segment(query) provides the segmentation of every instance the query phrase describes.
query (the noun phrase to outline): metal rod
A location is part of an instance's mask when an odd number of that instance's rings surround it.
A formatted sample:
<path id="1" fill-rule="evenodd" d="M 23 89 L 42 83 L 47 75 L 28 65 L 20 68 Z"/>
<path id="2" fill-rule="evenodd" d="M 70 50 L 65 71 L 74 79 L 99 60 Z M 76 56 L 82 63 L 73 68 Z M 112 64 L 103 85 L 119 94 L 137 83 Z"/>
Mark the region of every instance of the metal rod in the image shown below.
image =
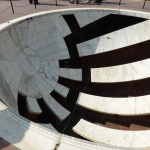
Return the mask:
<path id="1" fill-rule="evenodd" d="M 11 5 L 13 14 L 14 14 L 13 3 L 12 5 L 12 0 L 10 0 Z"/>
<path id="2" fill-rule="evenodd" d="M 36 0 L 34 0 L 35 10 L 36 8 Z"/>
<path id="3" fill-rule="evenodd" d="M 79 0 L 77 0 L 76 4 L 78 5 L 79 4 Z"/>
<path id="4" fill-rule="evenodd" d="M 143 9 L 144 9 L 146 1 L 146 0 L 144 2 Z"/>
<path id="5" fill-rule="evenodd" d="M 119 7 L 121 3 L 121 0 L 119 2 Z"/>

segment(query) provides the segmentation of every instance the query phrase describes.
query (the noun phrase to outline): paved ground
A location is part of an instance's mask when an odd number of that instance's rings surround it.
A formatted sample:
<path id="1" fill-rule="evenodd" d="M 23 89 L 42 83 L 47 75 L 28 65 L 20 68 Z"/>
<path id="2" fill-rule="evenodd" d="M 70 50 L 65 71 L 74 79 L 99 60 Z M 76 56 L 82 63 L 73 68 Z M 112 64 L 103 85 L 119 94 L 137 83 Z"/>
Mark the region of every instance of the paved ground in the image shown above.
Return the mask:
<path id="1" fill-rule="evenodd" d="M 0 150 L 20 150 L 18 149 L 12 145 L 1 138 L 0 139 Z"/>
<path id="2" fill-rule="evenodd" d="M 69 0 L 65 0 L 63 1 L 57 0 L 58 6 L 55 6 L 56 2 L 56 0 L 40 0 L 38 1 L 42 4 L 37 6 L 37 9 L 35 9 L 34 5 L 30 5 L 28 1 L 29 0 L 12 0 L 12 1 L 14 8 L 15 14 L 12 14 L 12 10 L 11 8 L 10 1 L 8 0 L 0 0 L 0 24 L 4 22 L 8 21 L 15 18 L 23 16 L 29 14 L 43 11 L 59 9 L 76 8 L 84 8 L 88 7 L 91 8 L 97 7 L 95 8 L 110 8 L 125 9 L 129 9 L 146 11 L 150 11 L 150 2 L 147 1 L 144 10 L 142 9 L 144 2 L 143 0 L 142 1 L 136 0 L 121 0 L 121 5 L 119 8 L 118 4 L 120 0 L 103 0 L 103 1 L 102 5 L 98 5 L 94 3 L 94 0 L 90 3 L 89 3 L 85 0 L 79 0 L 81 1 L 79 5 L 73 4 L 70 3 Z"/>

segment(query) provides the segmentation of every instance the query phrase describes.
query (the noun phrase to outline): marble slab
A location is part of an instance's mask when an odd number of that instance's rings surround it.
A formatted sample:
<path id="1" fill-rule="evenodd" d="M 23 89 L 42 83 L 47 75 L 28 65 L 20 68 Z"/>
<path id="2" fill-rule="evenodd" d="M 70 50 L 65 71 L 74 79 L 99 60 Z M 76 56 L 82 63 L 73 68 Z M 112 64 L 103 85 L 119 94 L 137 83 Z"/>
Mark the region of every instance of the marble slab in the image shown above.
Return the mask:
<path id="1" fill-rule="evenodd" d="M 41 114 L 42 112 L 42 111 L 38 103 L 36 98 L 28 97 L 26 97 L 27 106 L 29 113 L 36 114 Z"/>
<path id="2" fill-rule="evenodd" d="M 60 75 L 61 77 L 69 79 L 78 81 L 82 81 L 82 69 L 76 69 L 64 68 L 60 68 Z"/>
<path id="3" fill-rule="evenodd" d="M 114 66 L 99 68 L 92 68 L 91 71 L 91 82 L 97 82 L 101 83 L 112 82 L 121 82 L 137 80 L 146 78 L 150 77 L 150 59 L 146 59 L 144 60 L 143 60 L 135 62 L 122 65 Z"/>
<path id="4" fill-rule="evenodd" d="M 144 147 L 149 147 L 150 143 L 149 144 L 150 136 L 150 130 L 140 131 L 129 131 L 113 129 L 108 128 L 91 123 L 83 119 L 82 119 L 73 127 L 73 131 L 83 137 L 89 140 L 96 142 L 103 143 L 111 145 L 129 147 L 141 147 L 146 146 Z"/>
<path id="5" fill-rule="evenodd" d="M 145 115 L 150 114 L 150 95 L 141 96 L 137 97 L 117 98 L 105 97 L 98 96 L 82 93 L 80 93 L 77 101 L 77 105 L 79 105 L 82 107 L 95 111 L 102 113 L 110 114 L 113 115 L 117 114 L 118 115 L 126 116 L 141 115 Z"/>

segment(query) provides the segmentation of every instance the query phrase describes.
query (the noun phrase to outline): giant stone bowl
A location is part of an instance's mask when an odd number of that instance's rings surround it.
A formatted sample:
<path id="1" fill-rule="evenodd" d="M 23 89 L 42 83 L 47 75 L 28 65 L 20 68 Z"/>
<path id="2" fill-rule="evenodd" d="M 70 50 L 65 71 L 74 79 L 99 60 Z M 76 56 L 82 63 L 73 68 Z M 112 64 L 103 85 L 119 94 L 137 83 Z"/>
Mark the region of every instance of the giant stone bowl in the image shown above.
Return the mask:
<path id="1" fill-rule="evenodd" d="M 128 131 L 109 128 L 99 124 L 102 122 L 102 117 L 97 117 L 100 115 L 107 120 L 113 120 L 113 116 L 118 115 L 118 120 L 128 124 L 128 122 L 137 120 L 141 123 L 150 125 L 149 118 L 150 111 L 149 107 L 150 103 L 149 95 L 150 60 L 149 62 L 150 52 L 150 46 L 149 42 L 150 36 L 150 13 L 134 11 L 110 9 L 88 9 L 70 9 L 37 13 L 22 17 L 5 23 L 0 26 L 0 100 L 0 137 L 19 148 L 25 150 L 51 150 L 55 149 L 76 150 L 87 149 L 85 150 L 110 149 L 116 150 L 125 148 L 129 149 L 150 147 L 150 130 L 145 130 L 137 131 L 133 130 Z"/>

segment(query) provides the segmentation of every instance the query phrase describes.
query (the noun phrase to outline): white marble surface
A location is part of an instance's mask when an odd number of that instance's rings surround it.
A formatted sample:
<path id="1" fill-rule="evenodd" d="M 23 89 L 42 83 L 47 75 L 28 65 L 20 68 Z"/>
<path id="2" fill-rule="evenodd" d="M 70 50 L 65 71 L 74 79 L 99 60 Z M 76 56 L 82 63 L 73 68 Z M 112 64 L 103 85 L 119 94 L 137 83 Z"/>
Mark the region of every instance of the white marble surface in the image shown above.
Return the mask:
<path id="1" fill-rule="evenodd" d="M 77 105 L 79 105 L 86 108 L 91 110 L 108 114 L 112 114 L 112 115 L 116 114 L 126 116 L 141 115 L 145 115 L 150 114 L 150 95 L 141 96 L 137 97 L 117 98 L 104 97 L 98 96 L 82 93 L 80 93 L 77 101 Z"/>
<path id="2" fill-rule="evenodd" d="M 61 77 L 69 79 L 78 81 L 82 81 L 82 69 L 76 69 L 64 68 L 60 68 L 60 75 Z"/>
<path id="3" fill-rule="evenodd" d="M 67 35 L 71 33 L 70 29 L 63 18 L 61 14 L 52 14 L 40 16 L 35 18 L 23 21 L 19 23 L 15 24 L 8 29 L 0 33 L 1 34 L 0 39 L 0 70 L 3 74 L 6 81 L 15 92 L 19 91 L 21 94 L 37 98 L 41 97 L 43 90 L 47 90 L 46 94 L 52 92 L 58 80 L 59 74 L 59 65 L 58 61 L 62 59 L 68 59 L 70 58 L 68 50 L 65 42 L 63 38 Z"/>
<path id="4" fill-rule="evenodd" d="M 66 98 L 69 92 L 69 88 L 66 87 L 58 83 L 57 82 L 55 87 L 54 88 L 55 93 L 56 92 L 63 97 Z"/>
<path id="5" fill-rule="evenodd" d="M 91 71 L 91 82 L 120 82 L 136 80 L 150 77 L 150 59 L 146 59 L 144 60 L 143 60 L 135 62 L 122 65 L 108 67 L 98 68 L 92 68 Z"/>
<path id="6" fill-rule="evenodd" d="M 96 54 L 110 51 L 114 50 L 128 46 L 132 45 L 149 40 L 150 38 L 150 30 L 149 32 L 150 24 L 150 20 L 149 20 L 142 22 L 125 28 L 109 33 L 104 35 L 79 44 L 77 45 L 78 51 L 80 57 Z"/>
<path id="7" fill-rule="evenodd" d="M 7 83 L 1 73 L 0 76 L 0 101 L 1 101 L 8 106 L 10 110 L 14 111 L 15 113 L 19 114 L 18 109 L 18 104 L 16 100 L 17 98 L 14 97 L 12 90 L 11 90 L 9 85 Z M 18 98 L 18 93 L 17 96 Z"/>
<path id="8" fill-rule="evenodd" d="M 22 77 L 19 87 L 19 93 L 25 96 L 30 96 L 36 98 L 42 97 L 41 96 L 42 94 L 37 84 L 38 84 L 38 83 L 35 77 L 32 77 L 28 75 L 24 74 Z"/>
<path id="9" fill-rule="evenodd" d="M 81 10 L 83 11 L 75 12 L 74 14 L 77 20 L 79 25 L 81 28 L 95 21 L 108 15 L 111 14 L 111 11 L 100 11 L 96 10 L 92 11 L 87 11 Z"/>
<path id="10" fill-rule="evenodd" d="M 64 97 L 66 97 L 69 91 L 69 89 L 57 83 L 60 73 L 58 60 L 70 58 L 67 47 L 64 41 L 63 37 L 71 33 L 70 29 L 61 15 L 62 14 L 49 14 L 35 18 L 18 23 L 13 26 L 7 30 L 2 32 L 0 38 L 0 70 L 6 81 L 9 85 L 14 96 L 16 101 L 17 101 L 18 92 L 24 96 L 33 97 L 28 99 L 27 100 L 28 108 L 31 113 L 42 113 L 36 102 L 36 98 L 40 98 L 44 97 L 49 107 L 57 117 L 61 120 L 65 119 L 69 115 L 69 111 L 68 111 L 55 101 L 52 97 L 48 98 L 49 94 L 54 90 L 59 94 Z M 4 102 L 9 106 L 10 106 L 6 99 Z M 15 106 L 11 109 L 14 110 Z"/>
<path id="11" fill-rule="evenodd" d="M 128 147 L 149 147 L 150 145 L 149 141 L 150 139 L 150 130 L 138 131 L 129 131 L 112 129 L 97 125 L 89 122 L 83 119 L 82 119 L 73 127 L 73 131 L 82 136 L 86 138 L 95 142 L 98 142 L 112 145 Z"/>
<path id="12" fill-rule="evenodd" d="M 67 116 L 71 113 L 70 112 L 58 103 L 52 96 L 48 95 L 46 96 L 44 96 L 43 99 L 50 110 L 55 114 L 58 119 L 62 121 L 63 120 L 67 117 L 69 117 Z"/>
<path id="13" fill-rule="evenodd" d="M 41 114 L 42 112 L 42 111 L 38 103 L 36 98 L 28 97 L 26 97 L 27 106 L 29 113 L 36 114 Z"/>

